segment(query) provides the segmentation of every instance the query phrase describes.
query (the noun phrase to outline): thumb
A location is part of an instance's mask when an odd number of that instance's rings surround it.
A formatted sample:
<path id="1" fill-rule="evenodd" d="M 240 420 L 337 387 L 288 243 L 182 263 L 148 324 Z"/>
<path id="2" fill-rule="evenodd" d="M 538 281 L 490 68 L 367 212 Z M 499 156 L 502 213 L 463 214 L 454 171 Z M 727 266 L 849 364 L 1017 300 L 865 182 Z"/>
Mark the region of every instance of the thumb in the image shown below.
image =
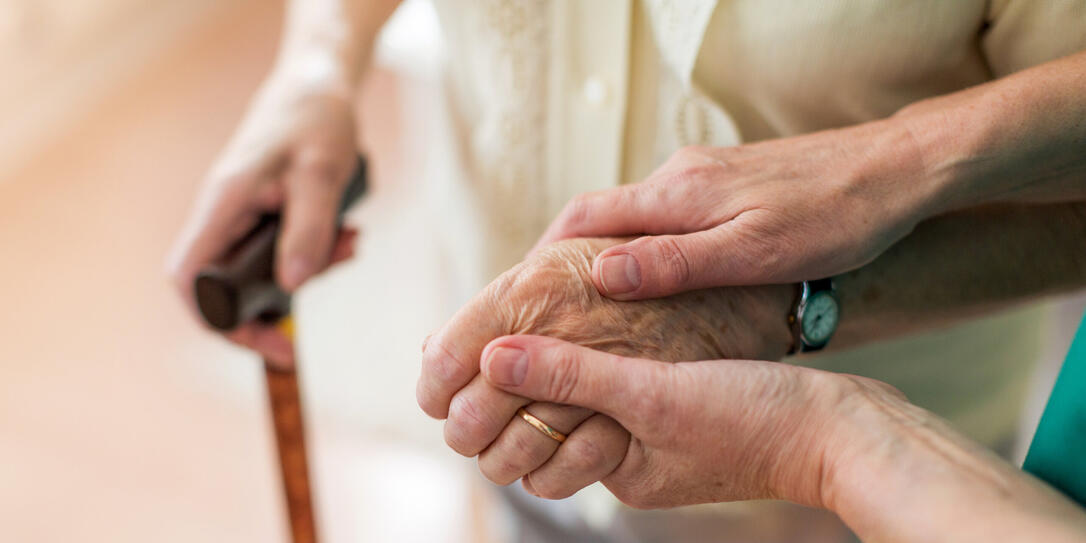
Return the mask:
<path id="1" fill-rule="evenodd" d="M 755 239 L 737 234 L 738 229 L 734 221 L 711 229 L 682 235 L 647 236 L 609 248 L 596 256 L 591 274 L 594 283 L 601 294 L 615 300 L 635 300 L 661 297 L 692 290 L 722 286 L 733 286 L 770 283 L 772 278 L 765 274 L 771 255 L 765 255 L 764 244 Z"/>
<path id="2" fill-rule="evenodd" d="M 623 357 L 590 349 L 552 338 L 540 336 L 520 335 L 503 337 L 492 341 L 483 352 L 481 370 L 490 384 L 511 393 L 537 400 L 584 407 L 610 416 L 636 435 L 645 430 L 647 421 L 659 423 L 660 391 L 666 390 L 669 365 L 661 362 Z"/>
<path id="3" fill-rule="evenodd" d="M 343 162 L 321 153 L 300 156 L 296 163 L 291 165 L 285 179 L 287 197 L 284 205 L 282 229 L 276 259 L 277 276 L 281 285 L 288 291 L 292 291 L 327 265 L 337 234 L 336 217 L 341 195 L 349 174 L 339 163 Z"/>

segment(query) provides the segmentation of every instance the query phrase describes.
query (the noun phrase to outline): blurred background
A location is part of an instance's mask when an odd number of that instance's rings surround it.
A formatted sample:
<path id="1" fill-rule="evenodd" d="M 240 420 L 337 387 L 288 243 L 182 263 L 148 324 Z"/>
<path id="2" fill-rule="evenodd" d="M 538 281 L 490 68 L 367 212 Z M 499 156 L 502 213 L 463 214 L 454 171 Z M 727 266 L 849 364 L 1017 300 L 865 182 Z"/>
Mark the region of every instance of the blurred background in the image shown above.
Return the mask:
<path id="1" fill-rule="evenodd" d="M 0 0 L 0 301 L 0 524 L 4 541 L 285 541 L 288 533 L 258 360 L 201 330 L 185 312 L 164 276 L 162 264 L 201 178 L 243 112 L 247 100 L 271 63 L 280 29 L 283 3 L 252 0 L 188 0 L 183 2 Z M 303 382 L 320 527 L 326 541 L 489 541 L 501 532 L 501 520 L 470 462 L 443 447 L 439 422 L 428 420 L 415 406 L 413 390 L 422 338 L 445 319 L 451 296 L 439 271 L 451 268 L 435 250 L 420 206 L 436 100 L 435 60 L 443 47 L 428 1 L 408 0 L 382 35 L 374 69 L 360 97 L 365 145 L 372 160 L 374 192 L 352 219 L 364 229 L 358 257 L 307 287 L 298 302 Z M 1050 350 L 1036 378 L 1034 399 L 1023 423 L 1028 438 L 1083 304 L 1081 298 L 1051 304 Z"/>
<path id="2" fill-rule="evenodd" d="M 201 330 L 185 312 L 164 273 L 164 259 L 201 180 L 273 59 L 282 18 L 283 3 L 251 0 L 188 0 L 184 2 L 1 0 L 0 17 L 0 301 L 0 540 L 44 542 L 93 541 L 287 541 L 287 529 L 260 361 Z M 298 300 L 299 341 L 306 345 L 302 381 L 321 534 L 326 541 L 486 541 L 490 507 L 484 496 L 474 490 L 474 464 L 441 445 L 441 424 L 425 417 L 414 403 L 414 386 L 422 338 L 443 321 L 435 263 L 425 257 L 429 237 L 418 217 L 419 150 L 404 146 L 426 130 L 436 77 L 427 67 L 440 46 L 431 6 L 422 0 L 406 3 L 382 36 L 374 70 L 361 94 L 364 142 L 372 160 L 374 191 L 352 220 L 365 230 L 357 259 L 314 283 Z M 396 260 L 399 268 L 371 263 Z"/>

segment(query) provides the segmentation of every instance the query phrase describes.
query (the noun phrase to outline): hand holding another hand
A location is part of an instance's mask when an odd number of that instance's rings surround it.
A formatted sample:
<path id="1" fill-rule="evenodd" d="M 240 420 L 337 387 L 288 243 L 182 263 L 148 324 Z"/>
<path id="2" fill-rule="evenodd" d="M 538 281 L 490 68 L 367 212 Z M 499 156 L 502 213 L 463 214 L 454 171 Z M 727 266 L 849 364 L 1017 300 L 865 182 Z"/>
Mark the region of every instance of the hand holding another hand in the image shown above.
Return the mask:
<path id="1" fill-rule="evenodd" d="M 926 214 L 939 189 L 936 177 L 923 173 L 924 165 L 907 129 L 897 122 L 887 121 L 734 147 L 690 147 L 681 149 L 643 182 L 581 195 L 570 202 L 545 232 L 535 249 L 569 237 L 647 235 L 601 252 L 592 266 L 592 279 L 601 293 L 616 300 L 644 299 L 715 286 L 786 283 L 827 277 L 865 265 L 909 232 Z"/>
<path id="2" fill-rule="evenodd" d="M 599 480 L 620 500 L 637 508 L 663 508 L 692 504 L 757 499 L 782 499 L 834 511 L 865 541 L 927 542 L 950 538 L 956 541 L 1081 541 L 1086 532 L 1086 514 L 1060 494 L 963 437 L 933 414 L 910 404 L 896 389 L 874 380 L 770 362 L 738 360 L 717 360 L 671 364 L 604 353 L 546 337 L 521 335 L 498 338 L 485 348 L 482 371 L 490 384 L 517 396 L 593 409 L 612 418 L 632 435 L 622 463 Z M 584 479 L 575 467 L 560 474 L 567 478 Z"/>
<path id="3" fill-rule="evenodd" d="M 580 239 L 555 243 L 498 278 L 426 341 L 417 392 L 419 404 L 431 417 L 446 418 L 445 441 L 465 457 L 479 455 L 480 470 L 495 483 L 508 484 L 523 476 L 536 493 L 548 497 L 565 497 L 608 474 L 621 462 L 628 445 L 628 433 L 609 418 L 584 408 L 533 402 L 490 386 L 478 371 L 485 346 L 496 338 L 512 334 L 542 334 L 618 355 L 639 355 L 672 362 L 727 357 L 778 359 L 790 348 L 792 338 L 786 319 L 796 291 L 788 285 L 704 290 L 667 298 L 634 303 L 618 302 L 600 296 L 589 278 L 592 257 L 620 240 Z M 570 437 L 562 446 L 514 415 L 520 407 Z"/>
<path id="4" fill-rule="evenodd" d="M 820 480 L 833 469 L 826 448 L 836 446 L 824 437 L 837 434 L 834 424 L 849 404 L 847 395 L 860 387 L 870 387 L 873 392 L 894 394 L 889 387 L 861 378 L 851 378 L 781 363 L 739 360 L 668 363 L 604 353 L 548 337 L 521 335 L 495 339 L 484 350 L 482 371 L 489 384 L 519 396 L 592 409 L 613 418 L 633 435 L 622 464 L 600 480 L 623 502 L 642 509 L 738 500 L 782 498 L 810 505 L 821 505 Z"/>

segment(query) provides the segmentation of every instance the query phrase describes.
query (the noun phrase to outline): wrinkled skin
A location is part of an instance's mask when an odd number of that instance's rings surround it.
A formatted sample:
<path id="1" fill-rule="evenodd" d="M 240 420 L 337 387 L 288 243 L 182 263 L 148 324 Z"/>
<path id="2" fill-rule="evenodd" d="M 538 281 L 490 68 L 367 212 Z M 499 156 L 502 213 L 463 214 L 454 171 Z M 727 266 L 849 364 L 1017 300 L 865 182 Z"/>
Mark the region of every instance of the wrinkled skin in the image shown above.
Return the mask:
<path id="1" fill-rule="evenodd" d="M 911 543 L 937 541 L 1084 541 L 1086 514 L 1063 495 L 960 434 L 936 416 L 910 403 L 891 386 L 874 380 L 771 362 L 740 360 L 715 360 L 672 364 L 607 354 L 543 336 L 507 336 L 494 341 L 485 349 L 483 373 L 492 385 L 526 397 L 587 407 L 609 415 L 632 432 L 631 444 L 620 466 L 600 481 L 621 501 L 638 508 L 656 508 L 725 501 L 776 498 L 828 509 L 838 515 L 864 541 Z M 730 532 L 730 540 L 752 540 Z M 571 438 L 561 448 L 576 444 Z"/>
<path id="2" fill-rule="evenodd" d="M 602 297 L 592 283 L 590 272 L 594 256 L 624 239 L 578 239 L 559 242 L 541 250 L 494 281 L 426 341 L 417 393 L 420 406 L 432 417 L 446 418 L 445 437 L 451 448 L 466 456 L 479 455 L 480 470 L 492 481 L 504 485 L 523 477 L 529 490 L 548 497 L 564 497 L 615 469 L 625 455 L 630 435 L 611 419 L 582 408 L 532 402 L 491 387 L 479 374 L 481 353 L 489 341 L 508 334 L 546 335 L 610 353 L 672 362 L 727 358 L 775 360 L 781 358 L 793 342 L 786 319 L 795 294 L 792 285 L 712 289 L 691 292 L 667 298 L 623 303 Z M 521 406 L 571 438 L 563 447 L 514 416 Z M 565 477 L 576 472 L 579 478 Z"/>
<path id="3" fill-rule="evenodd" d="M 812 506 L 821 506 L 823 475 L 831 464 L 852 455 L 841 446 L 854 444 L 854 426 L 841 424 L 868 394 L 901 398 L 900 393 L 883 384 L 871 380 L 778 363 L 747 360 L 715 360 L 672 364 L 602 353 L 548 337 L 523 335 L 498 338 L 485 349 L 483 374 L 492 385 L 531 398 L 587 407 L 606 413 L 632 433 L 631 444 L 621 464 L 600 481 L 623 502 L 636 508 L 656 508 L 740 500 L 782 498 Z M 525 364 L 518 373 L 514 361 Z"/>

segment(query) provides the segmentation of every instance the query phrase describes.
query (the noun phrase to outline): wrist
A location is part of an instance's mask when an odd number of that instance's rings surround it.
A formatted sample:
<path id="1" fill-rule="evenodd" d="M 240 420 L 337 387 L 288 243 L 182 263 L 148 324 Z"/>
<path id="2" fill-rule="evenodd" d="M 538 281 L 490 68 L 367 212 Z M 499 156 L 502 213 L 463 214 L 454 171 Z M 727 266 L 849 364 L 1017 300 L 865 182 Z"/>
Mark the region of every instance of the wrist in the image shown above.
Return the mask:
<path id="1" fill-rule="evenodd" d="M 1084 194 L 1081 181 L 1086 165 L 1082 158 L 1081 142 L 1086 134 L 1086 107 L 1078 98 L 1082 84 L 1082 67 L 1086 65 L 1086 55 L 1078 54 L 1025 70 L 982 85 L 947 95 L 928 99 L 907 106 L 892 117 L 904 122 L 942 180 L 943 205 L 937 210 L 945 212 L 994 203 L 1019 202 L 1037 203 L 1080 199 Z"/>
<path id="2" fill-rule="evenodd" d="M 978 200 L 968 180 L 977 176 L 976 167 L 969 158 L 976 155 L 971 148 L 972 142 L 963 134 L 969 131 L 962 126 L 964 119 L 958 118 L 953 105 L 934 99 L 905 107 L 890 119 L 908 134 L 910 150 L 921 167 L 916 178 L 922 182 L 924 188 L 917 215 L 918 221 L 966 207 Z"/>
<path id="3" fill-rule="evenodd" d="M 911 424 L 923 425 L 922 410 L 907 403 L 898 391 L 883 383 L 860 377 L 837 374 L 837 402 L 830 416 L 832 420 L 817 448 L 820 468 L 815 505 L 833 511 L 853 530 L 865 540 L 890 526 L 895 515 L 905 516 L 913 511 L 904 511 L 909 477 L 919 476 L 911 470 L 924 462 L 917 460 L 917 449 L 912 442 L 913 435 L 905 429 Z"/>
<path id="4" fill-rule="evenodd" d="M 923 220 L 946 211 L 947 198 L 953 187 L 957 172 L 948 150 L 955 142 L 945 140 L 932 126 L 910 115 L 897 115 L 865 125 L 876 129 L 871 133 L 859 134 L 863 145 L 872 151 L 858 154 L 869 158 L 859 161 L 859 174 L 854 176 L 860 182 L 880 185 L 871 188 L 870 193 L 881 196 L 883 208 L 896 225 L 910 229 Z"/>
<path id="5" fill-rule="evenodd" d="M 354 68 L 346 61 L 333 52 L 314 49 L 306 51 L 296 51 L 280 57 L 265 80 L 264 87 L 272 89 L 287 89 L 293 94 L 319 94 L 333 96 L 348 100 L 354 100 L 358 91 L 358 79 Z"/>
<path id="6" fill-rule="evenodd" d="M 379 30 L 398 2 L 383 1 L 353 2 L 296 0 L 288 4 L 284 33 L 276 63 L 276 72 L 290 73 L 292 77 L 355 88 L 367 66 Z"/>
<path id="7" fill-rule="evenodd" d="M 924 159 L 926 177 L 932 186 L 924 218 L 996 202 L 1011 200 L 1028 185 L 1033 177 L 1060 161 L 1037 150 L 1051 147 L 1046 131 L 1038 128 L 1058 123 L 1045 112 L 1016 106 L 1014 94 L 1003 90 L 1004 80 L 947 95 L 931 98 L 909 105 L 897 112 L 891 119 L 900 123 L 910 133 L 917 154 Z"/>
<path id="8" fill-rule="evenodd" d="M 798 385 L 792 387 L 790 395 L 796 398 L 794 413 L 788 418 L 794 422 L 786 433 L 788 441 L 773 448 L 778 452 L 770 463 L 769 490 L 771 496 L 809 506 L 834 510 L 842 495 L 851 498 L 851 482 L 855 479 L 851 473 L 858 464 L 854 461 L 866 447 L 871 430 L 857 423 L 855 409 L 863 410 L 865 400 L 857 398 L 858 385 L 851 376 L 789 365 L 788 370 L 794 374 L 792 381 Z"/>
<path id="9" fill-rule="evenodd" d="M 853 376 L 839 376 L 852 383 L 845 386 L 830 433 L 820 449 L 822 464 L 818 505 L 834 512 L 863 540 L 931 541 L 949 534 L 957 534 L 963 540 L 991 541 L 995 534 L 974 538 L 966 535 L 986 532 L 995 518 L 1005 522 L 1021 515 L 1020 505 L 1040 498 L 1019 472 L 982 447 L 961 436 L 935 415 L 908 402 L 898 391 L 880 382 Z M 959 508 L 963 502 L 971 505 L 965 513 Z"/>

